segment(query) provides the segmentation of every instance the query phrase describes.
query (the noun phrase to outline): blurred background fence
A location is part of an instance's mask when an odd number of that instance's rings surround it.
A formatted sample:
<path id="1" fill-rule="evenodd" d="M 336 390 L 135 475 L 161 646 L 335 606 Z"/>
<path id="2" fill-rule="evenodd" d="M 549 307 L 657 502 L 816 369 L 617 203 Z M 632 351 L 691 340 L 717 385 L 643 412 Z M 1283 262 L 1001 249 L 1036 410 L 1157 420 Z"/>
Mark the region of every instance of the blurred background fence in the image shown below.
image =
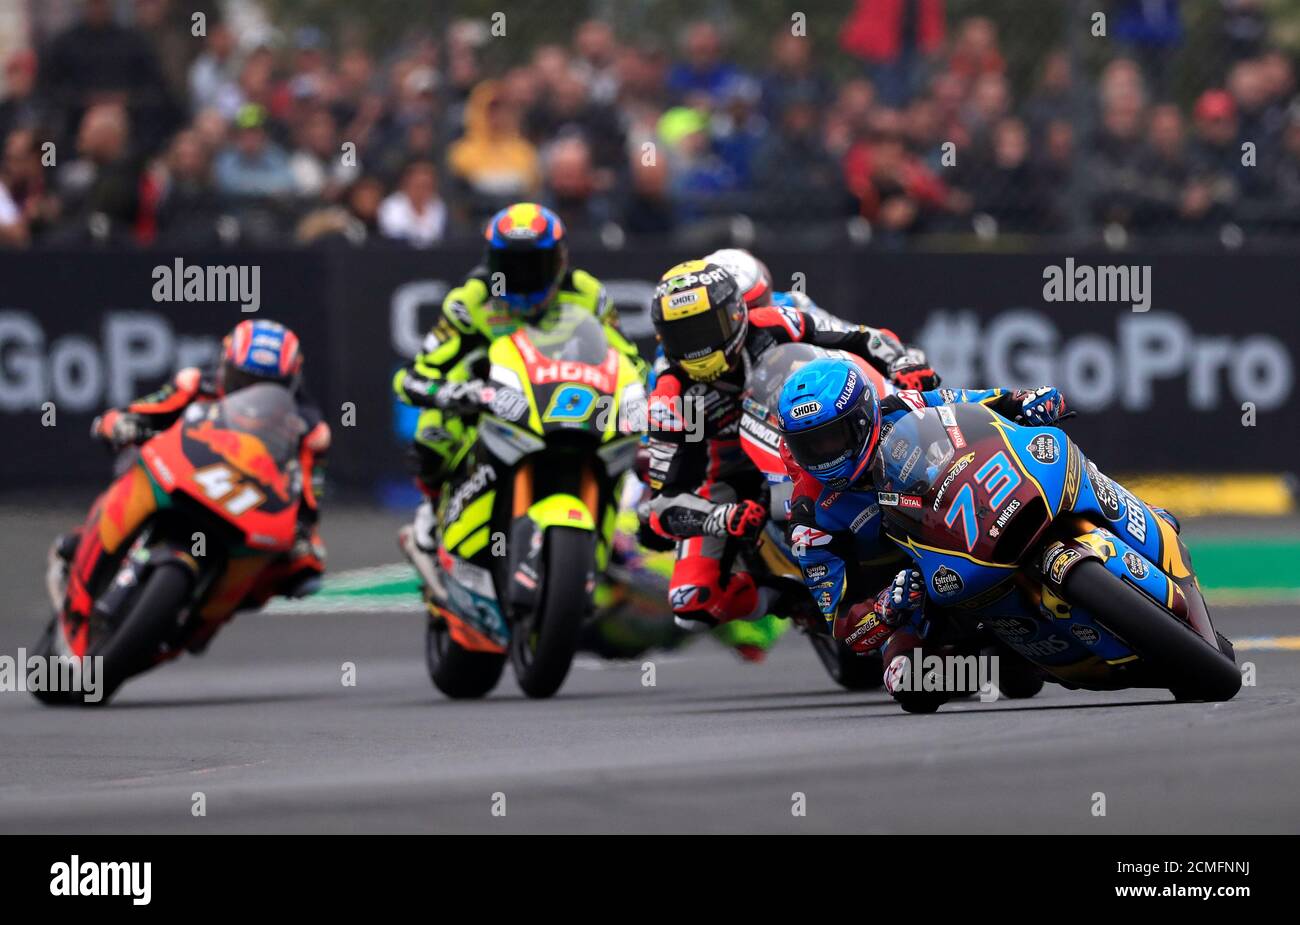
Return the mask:
<path id="1" fill-rule="evenodd" d="M 506 200 L 535 197 L 559 209 L 583 245 L 614 250 L 638 239 L 697 248 L 722 243 L 936 249 L 1053 246 L 1289 247 L 1300 229 L 1300 117 L 1293 64 L 1300 47 L 1300 0 L 508 0 L 8 0 L 0 6 L 0 52 L 6 60 L 0 99 L 0 244 L 14 247 L 79 244 L 194 246 L 342 243 L 434 247 L 475 235 L 483 217 Z"/>

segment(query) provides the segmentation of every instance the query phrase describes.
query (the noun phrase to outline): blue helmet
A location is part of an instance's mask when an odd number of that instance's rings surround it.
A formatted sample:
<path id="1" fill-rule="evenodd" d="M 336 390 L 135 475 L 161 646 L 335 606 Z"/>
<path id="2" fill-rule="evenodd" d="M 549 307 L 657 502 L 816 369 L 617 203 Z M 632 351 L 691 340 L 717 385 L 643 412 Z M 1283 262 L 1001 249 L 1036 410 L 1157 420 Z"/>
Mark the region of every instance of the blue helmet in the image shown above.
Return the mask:
<path id="1" fill-rule="evenodd" d="M 869 464 L 879 440 L 881 421 L 878 399 L 864 372 L 850 359 L 823 357 L 810 362 L 788 377 L 781 390 L 778 409 L 781 430 L 790 453 L 798 464 L 812 476 L 834 490 L 843 490 L 860 478 Z"/>
<path id="2" fill-rule="evenodd" d="M 495 214 L 484 231 L 487 244 L 486 262 L 491 281 L 501 280 L 504 290 L 497 296 L 512 313 L 533 318 L 547 307 L 557 292 L 567 269 L 567 247 L 564 224 L 554 212 L 535 203 L 522 202 L 512 205 Z"/>

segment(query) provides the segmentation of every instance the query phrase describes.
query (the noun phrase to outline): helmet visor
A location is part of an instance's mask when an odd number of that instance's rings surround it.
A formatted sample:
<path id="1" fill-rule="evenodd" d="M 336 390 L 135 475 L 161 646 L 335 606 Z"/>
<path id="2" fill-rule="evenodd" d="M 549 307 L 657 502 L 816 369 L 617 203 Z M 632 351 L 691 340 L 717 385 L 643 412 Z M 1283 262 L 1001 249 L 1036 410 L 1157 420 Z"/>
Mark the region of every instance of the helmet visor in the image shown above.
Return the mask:
<path id="1" fill-rule="evenodd" d="M 814 476 L 832 474 L 863 449 L 867 441 L 870 423 L 863 413 L 854 413 L 807 430 L 784 433 L 784 438 L 793 456 L 800 466 Z"/>
<path id="2" fill-rule="evenodd" d="M 702 359 L 712 352 L 724 350 L 739 329 L 739 325 L 723 305 L 707 305 L 707 295 L 700 289 L 685 293 L 664 296 L 662 300 L 664 321 L 659 327 L 659 333 L 666 356 L 672 361 L 680 363 L 685 360 Z M 685 301 L 674 306 L 678 300 L 684 300 L 692 296 L 706 301 L 703 309 Z"/>
<path id="3" fill-rule="evenodd" d="M 507 298 L 527 301 L 546 297 L 560 276 L 562 259 L 559 247 L 523 249 L 493 249 L 489 251 L 488 266 L 490 276 L 489 284 L 493 283 L 496 274 L 500 273 Z"/>

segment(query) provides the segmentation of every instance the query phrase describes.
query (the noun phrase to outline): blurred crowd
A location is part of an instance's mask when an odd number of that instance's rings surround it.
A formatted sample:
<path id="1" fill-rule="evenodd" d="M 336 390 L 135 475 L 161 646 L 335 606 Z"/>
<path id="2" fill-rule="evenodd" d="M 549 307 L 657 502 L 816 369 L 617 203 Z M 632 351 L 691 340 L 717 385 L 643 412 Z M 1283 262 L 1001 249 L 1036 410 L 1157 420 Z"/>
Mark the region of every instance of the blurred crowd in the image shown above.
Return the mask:
<path id="1" fill-rule="evenodd" d="M 856 226 L 885 241 L 923 233 L 1048 234 L 1119 225 L 1137 234 L 1217 232 L 1227 223 L 1285 233 L 1300 231 L 1300 107 L 1292 58 L 1268 43 L 1269 24 L 1258 0 L 1221 0 L 1219 61 L 1207 62 L 1206 88 L 1182 107 L 1172 100 L 1169 61 L 1184 39 L 1179 0 L 1110 2 L 1110 51 L 1097 74 L 1079 75 L 1066 48 L 1041 47 L 1030 87 L 1016 94 L 997 26 L 982 15 L 950 21 L 944 0 L 856 0 L 839 28 L 837 47 L 822 47 L 786 24 L 743 63 L 720 24 L 683 22 L 672 46 L 621 34 L 595 18 L 577 25 L 568 44 L 535 44 L 494 67 L 488 22 L 451 21 L 443 35 L 416 35 L 383 57 L 350 39 L 313 28 L 284 28 L 276 41 L 249 41 L 215 16 L 193 37 L 191 12 L 170 0 L 136 0 L 126 8 L 109 0 L 85 0 L 74 23 L 35 49 L 20 49 L 5 61 L 0 123 L 0 245 L 158 242 L 177 247 L 233 243 L 385 242 L 421 248 L 476 234 L 487 214 L 511 200 L 534 198 L 556 209 L 573 231 L 606 243 L 691 233 L 743 217 L 791 236 Z"/>

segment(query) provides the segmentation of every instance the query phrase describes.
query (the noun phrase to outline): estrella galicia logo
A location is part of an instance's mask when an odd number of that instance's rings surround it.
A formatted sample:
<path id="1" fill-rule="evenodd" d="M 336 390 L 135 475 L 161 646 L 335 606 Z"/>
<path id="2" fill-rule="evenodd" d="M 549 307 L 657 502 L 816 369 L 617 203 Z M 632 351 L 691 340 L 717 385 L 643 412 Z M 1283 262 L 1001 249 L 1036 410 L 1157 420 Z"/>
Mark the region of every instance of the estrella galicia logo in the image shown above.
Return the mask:
<path id="1" fill-rule="evenodd" d="M 1080 624 L 1073 624 L 1070 629 L 1071 633 L 1078 639 L 1085 644 L 1089 646 L 1093 646 L 1098 642 L 1100 637 L 1097 631 L 1091 627 Z"/>
<path id="2" fill-rule="evenodd" d="M 1143 558 L 1132 551 L 1124 552 L 1122 559 L 1127 569 L 1133 577 L 1139 580 L 1143 579 L 1149 574 L 1149 567 Z"/>
<path id="3" fill-rule="evenodd" d="M 1039 434 L 1034 437 L 1026 448 L 1027 452 L 1040 463 L 1049 464 L 1055 463 L 1059 457 L 1059 443 L 1052 434 Z"/>
<path id="4" fill-rule="evenodd" d="M 938 596 L 950 596 L 963 590 L 964 583 L 959 574 L 954 570 L 945 565 L 941 565 L 933 574 L 931 581 L 932 588 Z"/>

